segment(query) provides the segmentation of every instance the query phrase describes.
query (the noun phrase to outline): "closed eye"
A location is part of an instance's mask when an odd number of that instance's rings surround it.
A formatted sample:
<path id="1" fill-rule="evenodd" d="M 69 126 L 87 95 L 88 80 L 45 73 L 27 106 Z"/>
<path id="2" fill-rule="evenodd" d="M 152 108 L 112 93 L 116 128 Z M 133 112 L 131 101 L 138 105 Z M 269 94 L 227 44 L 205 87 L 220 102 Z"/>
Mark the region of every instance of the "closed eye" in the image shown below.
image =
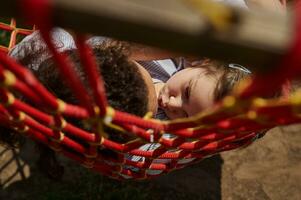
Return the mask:
<path id="1" fill-rule="evenodd" d="M 190 92 L 190 87 L 189 86 L 185 88 L 185 99 L 188 100 L 189 100 Z"/>
<path id="2" fill-rule="evenodd" d="M 190 80 L 186 88 L 185 89 L 184 94 L 186 102 L 187 101 L 189 101 L 191 89 L 191 87 L 193 79 L 191 80 Z"/>

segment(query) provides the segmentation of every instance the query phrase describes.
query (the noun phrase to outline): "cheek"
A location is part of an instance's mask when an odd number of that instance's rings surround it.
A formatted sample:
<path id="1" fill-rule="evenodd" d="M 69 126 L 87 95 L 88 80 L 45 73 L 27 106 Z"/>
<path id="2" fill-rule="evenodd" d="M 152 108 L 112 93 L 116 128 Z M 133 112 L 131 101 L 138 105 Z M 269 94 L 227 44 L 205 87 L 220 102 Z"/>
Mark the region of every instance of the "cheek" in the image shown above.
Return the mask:
<path id="1" fill-rule="evenodd" d="M 187 114 L 182 110 L 165 110 L 165 112 L 169 119 L 174 119 L 183 118 L 187 117 Z"/>

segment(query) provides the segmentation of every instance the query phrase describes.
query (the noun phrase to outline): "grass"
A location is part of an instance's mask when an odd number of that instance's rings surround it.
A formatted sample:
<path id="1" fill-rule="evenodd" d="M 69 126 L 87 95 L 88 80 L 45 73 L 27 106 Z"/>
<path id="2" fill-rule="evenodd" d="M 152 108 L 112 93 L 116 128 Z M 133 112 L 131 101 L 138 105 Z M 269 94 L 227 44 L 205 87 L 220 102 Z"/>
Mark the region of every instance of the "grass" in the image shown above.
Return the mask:
<path id="1" fill-rule="evenodd" d="M 10 32 L 2 30 L 0 30 L 0 45 L 4 46 L 8 46 L 9 45 L 10 37 Z M 10 23 L 10 19 L 8 18 L 6 18 L 0 17 L 0 22 L 2 22 L 8 24 Z"/>
<path id="2" fill-rule="evenodd" d="M 96 200 L 109 200 L 114 199 L 133 200 L 137 200 L 148 199 L 149 193 L 148 189 L 143 187 L 144 186 L 139 186 L 139 182 L 124 182 L 116 181 L 88 171 L 84 169 L 79 169 L 79 171 L 72 180 L 67 180 L 60 182 L 48 182 L 47 186 L 40 190 L 34 193 L 34 196 L 30 195 L 29 194 L 28 199 L 34 199 L 34 198 L 42 200 L 77 200 L 83 199 L 87 200 L 91 199 Z"/>
<path id="3" fill-rule="evenodd" d="M 4 46 L 8 46 L 10 41 L 10 32 L 4 31 L 5 30 L 0 30 L 0 45 Z"/>
<path id="4" fill-rule="evenodd" d="M 0 30 L 0 45 L 8 47 L 10 40 L 11 32 L 3 30 Z M 17 23 L 17 27 L 19 28 L 28 29 L 32 30 L 33 26 L 29 25 L 24 25 L 24 23 L 20 23 L 18 24 L 19 20 Z M 0 22 L 7 24 L 10 24 L 10 18 L 6 18 L 0 17 Z M 25 36 L 26 35 L 18 34 L 17 33 L 16 40 L 17 43 L 21 41 Z"/>
<path id="5" fill-rule="evenodd" d="M 33 165 L 30 167 L 31 175 L 26 179 L 10 186 L 6 189 L 6 193 L 11 199 L 26 200 L 30 199 L 49 200 L 122 200 L 149 200 L 153 199 L 151 196 L 152 182 L 148 181 L 117 181 L 91 171 L 79 165 L 68 159 L 63 158 L 63 164 L 65 168 L 65 173 L 61 181 L 54 181 L 49 179 L 37 170 L 37 166 Z"/>

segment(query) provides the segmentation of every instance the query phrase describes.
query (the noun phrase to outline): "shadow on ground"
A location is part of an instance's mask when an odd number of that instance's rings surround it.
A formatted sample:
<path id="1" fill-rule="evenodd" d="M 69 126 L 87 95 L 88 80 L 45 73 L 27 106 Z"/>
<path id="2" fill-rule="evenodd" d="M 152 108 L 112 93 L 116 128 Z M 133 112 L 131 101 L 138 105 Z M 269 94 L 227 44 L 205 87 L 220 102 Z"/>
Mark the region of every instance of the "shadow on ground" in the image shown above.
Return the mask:
<path id="1" fill-rule="evenodd" d="M 39 171 L 36 165 L 37 153 L 32 142 L 27 141 L 20 150 L 16 150 L 1 148 L 0 161 L 0 174 L 1 180 L 0 199 L 14 200 L 25 199 L 33 199 L 47 200 L 54 199 L 58 200 L 63 199 L 136 199 L 160 199 L 164 200 L 191 199 L 221 200 L 221 174 L 222 160 L 220 156 L 216 156 L 209 158 L 202 162 L 182 170 L 175 171 L 169 174 L 152 180 L 140 181 L 123 181 L 123 182 L 112 180 L 89 171 L 73 162 L 60 157 L 60 161 L 64 163 L 65 169 L 65 173 L 61 181 L 54 181 L 49 179 Z"/>
<path id="2" fill-rule="evenodd" d="M 36 160 L 36 153 L 32 144 L 23 146 L 20 152 L 4 149 L 0 149 L 0 177 L 2 186 L 0 190 L 0 199 L 12 200 L 16 199 L 63 200 L 74 199 L 95 200 L 124 199 L 139 200 L 143 199 L 178 200 L 246 200 L 281 200 L 285 199 L 296 200 L 301 200 L 301 125 L 284 127 L 272 129 L 267 135 L 258 141 L 246 148 L 225 153 L 206 159 L 198 164 L 171 173 L 152 180 L 142 181 L 115 181 L 99 175 L 84 168 L 67 159 L 59 158 L 63 161 L 65 168 L 65 174 L 62 181 L 51 181 L 38 171 L 35 164 Z"/>

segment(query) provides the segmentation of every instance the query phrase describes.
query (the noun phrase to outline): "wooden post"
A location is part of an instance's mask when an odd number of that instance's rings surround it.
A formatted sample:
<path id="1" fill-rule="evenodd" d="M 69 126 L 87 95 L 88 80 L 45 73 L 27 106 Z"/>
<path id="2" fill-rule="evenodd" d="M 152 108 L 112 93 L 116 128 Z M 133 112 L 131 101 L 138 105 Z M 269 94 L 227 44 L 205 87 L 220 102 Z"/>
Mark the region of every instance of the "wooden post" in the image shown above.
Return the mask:
<path id="1" fill-rule="evenodd" d="M 223 9 L 227 9 L 231 16 L 228 20 L 226 28 L 222 30 L 217 29 L 199 10 L 186 4 L 185 0 L 84 0 L 52 0 L 54 4 L 54 20 L 56 25 L 82 32 L 112 37 L 146 44 L 188 54 L 212 57 L 263 69 L 274 64 L 280 56 L 284 54 L 288 49 L 292 41 L 292 26 L 291 13 L 285 16 L 278 13 L 273 13 L 268 11 L 260 12 L 250 12 L 234 8 L 223 6 Z M 0 13 L 7 16 L 17 16 L 17 11 L 16 0 L 1 2 Z M 219 13 L 218 7 L 214 7 L 214 3 L 203 1 L 209 4 L 213 12 Z"/>

